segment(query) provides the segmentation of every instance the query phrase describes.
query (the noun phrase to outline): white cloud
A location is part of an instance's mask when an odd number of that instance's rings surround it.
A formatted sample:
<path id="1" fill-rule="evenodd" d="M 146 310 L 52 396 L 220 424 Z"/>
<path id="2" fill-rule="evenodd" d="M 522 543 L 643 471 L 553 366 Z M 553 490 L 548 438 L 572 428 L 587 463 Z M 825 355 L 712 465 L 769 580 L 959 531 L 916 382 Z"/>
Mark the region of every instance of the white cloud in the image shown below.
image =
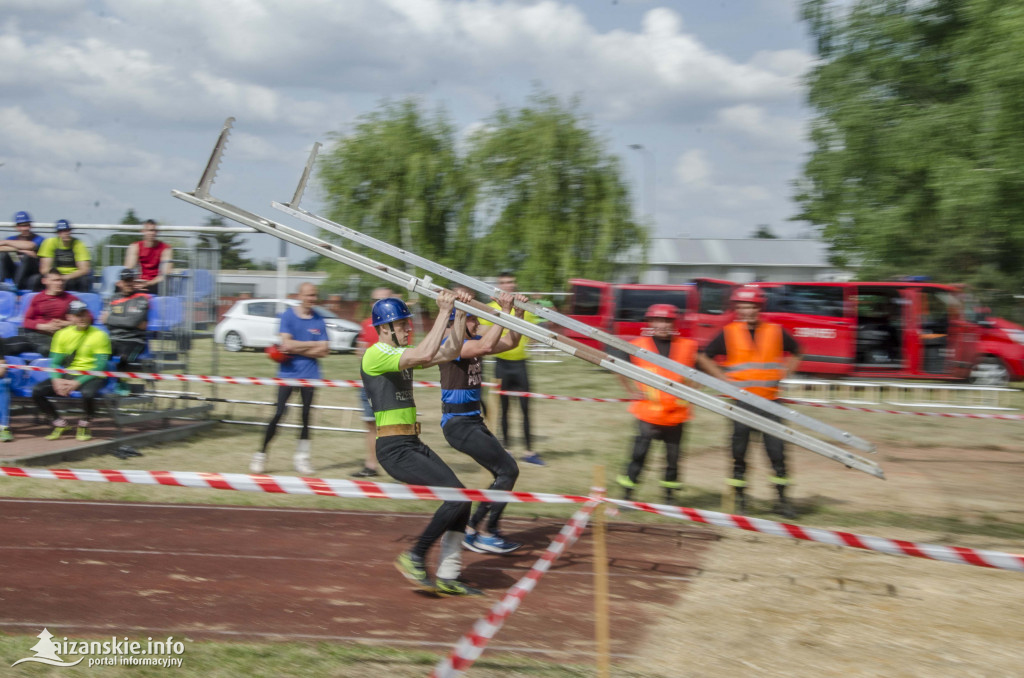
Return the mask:
<path id="1" fill-rule="evenodd" d="M 691 196 L 699 195 L 712 200 L 721 208 L 729 210 L 740 208 L 756 203 L 762 203 L 771 199 L 771 192 L 762 185 L 752 184 L 743 184 L 719 180 L 706 152 L 701 149 L 689 149 L 680 156 L 674 165 L 674 175 L 679 193 Z"/>
<path id="2" fill-rule="evenodd" d="M 763 144 L 788 148 L 800 148 L 804 142 L 806 131 L 806 119 L 769 115 L 763 107 L 750 104 L 741 104 L 722 109 L 717 113 L 717 121 L 727 133 L 738 132 Z"/>
<path id="3" fill-rule="evenodd" d="M 683 185 L 700 187 L 706 185 L 711 173 L 706 154 L 702 149 L 692 149 L 685 152 L 676 163 L 675 172 L 677 178 Z"/>
<path id="4" fill-rule="evenodd" d="M 534 82 L 564 98 L 579 94 L 597 129 L 612 138 L 610 152 L 624 154 L 625 144 L 641 142 L 667 167 L 657 170 L 658 213 L 722 210 L 731 217 L 772 203 L 777 213 L 786 210 L 783 184 L 803 149 L 799 83 L 811 60 L 800 44 L 771 43 L 736 46 L 720 35 L 700 33 L 706 13 L 734 13 L 739 21 L 775 16 L 774 0 L 762 0 L 741 12 L 718 6 L 674 3 L 619 0 L 627 9 L 584 0 L 272 0 L 4 0 L 0 32 L 0 142 L 1 209 L 16 193 L 66 204 L 121 204 L 146 199 L 165 206 L 168 188 L 187 188 L 197 177 L 221 122 L 229 115 L 239 119 L 225 167 L 223 188 L 235 190 L 236 181 L 263 195 L 294 183 L 310 142 L 333 130 L 348 131 L 357 115 L 371 111 L 382 98 L 419 95 L 428 107 L 445 106 L 462 139 L 500 104 L 519 106 Z M 260 162 L 259 176 L 246 176 L 246 163 Z M 283 165 L 283 180 L 270 168 Z"/>

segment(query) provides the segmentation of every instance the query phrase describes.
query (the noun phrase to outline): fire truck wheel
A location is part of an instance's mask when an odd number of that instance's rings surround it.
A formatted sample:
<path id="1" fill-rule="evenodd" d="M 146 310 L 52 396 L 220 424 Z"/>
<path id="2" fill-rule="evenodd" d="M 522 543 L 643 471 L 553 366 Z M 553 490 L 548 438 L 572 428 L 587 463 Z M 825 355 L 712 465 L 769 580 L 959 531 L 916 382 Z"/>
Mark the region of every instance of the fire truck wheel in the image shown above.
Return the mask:
<path id="1" fill-rule="evenodd" d="M 968 380 L 972 384 L 982 386 L 1005 387 L 1009 382 L 1009 371 L 1004 363 L 996 356 L 987 355 L 981 357 L 973 366 Z"/>

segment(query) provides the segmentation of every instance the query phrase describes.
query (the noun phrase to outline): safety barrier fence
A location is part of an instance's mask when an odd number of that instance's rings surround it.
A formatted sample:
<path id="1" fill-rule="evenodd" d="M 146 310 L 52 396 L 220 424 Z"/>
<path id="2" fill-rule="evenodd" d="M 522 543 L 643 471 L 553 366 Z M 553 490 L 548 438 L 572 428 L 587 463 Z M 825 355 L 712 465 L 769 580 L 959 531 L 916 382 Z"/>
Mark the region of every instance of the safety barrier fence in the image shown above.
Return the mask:
<path id="1" fill-rule="evenodd" d="M 175 486 L 195 488 L 356 498 L 383 498 L 405 500 L 475 501 L 519 503 L 582 503 L 598 501 L 687 521 L 781 536 L 896 555 L 905 555 L 939 561 L 1024 572 L 1024 555 L 969 548 L 924 544 L 791 524 L 699 509 L 628 501 L 602 497 L 511 491 L 403 485 L 368 481 L 222 473 L 166 471 L 51 469 L 0 467 L 0 476 L 20 478 Z"/>
<path id="2" fill-rule="evenodd" d="M 9 368 L 31 371 L 53 372 L 66 374 L 161 381 L 178 381 L 217 384 L 294 386 L 361 388 L 363 383 L 358 380 L 299 379 L 293 378 L 265 377 L 221 376 L 178 374 L 144 373 L 86 370 L 71 370 L 63 368 L 23 365 L 8 365 Z M 1016 421 L 1024 421 L 1024 415 L 1008 414 L 918 411 L 907 411 L 857 407 L 832 403 L 781 397 L 778 402 L 831 409 L 871 413 L 930 417 Z M 493 395 L 576 402 L 623 403 L 634 402 L 629 398 L 603 398 L 557 395 L 529 392 L 496 390 Z M 422 388 L 440 388 L 439 382 L 423 381 L 414 381 L 414 386 Z M 329 430 L 354 430 L 350 429 L 324 429 Z M 250 423 L 233 421 L 225 423 Z"/>

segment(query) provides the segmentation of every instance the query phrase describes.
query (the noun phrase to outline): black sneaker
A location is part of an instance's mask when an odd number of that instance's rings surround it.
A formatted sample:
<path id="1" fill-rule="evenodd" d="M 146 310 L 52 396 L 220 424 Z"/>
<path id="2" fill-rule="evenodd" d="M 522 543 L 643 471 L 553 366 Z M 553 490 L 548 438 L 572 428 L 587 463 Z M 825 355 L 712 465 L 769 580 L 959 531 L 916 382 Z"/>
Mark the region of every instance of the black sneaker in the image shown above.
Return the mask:
<path id="1" fill-rule="evenodd" d="M 380 475 L 377 470 L 364 467 L 363 469 L 359 471 L 352 474 L 352 477 L 367 478 L 372 477 L 376 477 Z"/>
<path id="2" fill-rule="evenodd" d="M 484 592 L 479 589 L 472 587 L 457 579 L 444 579 L 438 578 L 435 583 L 434 591 L 440 596 L 448 597 L 461 596 L 465 596 L 469 597 L 476 596 L 483 596 Z"/>

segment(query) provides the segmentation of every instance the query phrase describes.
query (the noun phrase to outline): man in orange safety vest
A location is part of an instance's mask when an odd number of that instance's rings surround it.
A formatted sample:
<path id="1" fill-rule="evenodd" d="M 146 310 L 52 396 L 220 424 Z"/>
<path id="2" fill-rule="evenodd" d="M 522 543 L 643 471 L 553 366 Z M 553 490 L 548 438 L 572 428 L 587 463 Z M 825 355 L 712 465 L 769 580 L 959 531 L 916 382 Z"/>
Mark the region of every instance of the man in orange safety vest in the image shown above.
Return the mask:
<path id="1" fill-rule="evenodd" d="M 794 371 L 800 360 L 800 349 L 795 339 L 780 325 L 760 321 L 760 313 L 765 303 L 765 292 L 759 287 L 748 285 L 736 288 L 731 296 L 736 318 L 721 331 L 697 358 L 698 366 L 713 377 L 731 382 L 736 386 L 769 400 L 776 400 L 779 396 L 779 383 Z M 770 478 L 779 498 L 773 510 L 787 518 L 793 518 L 796 514 L 786 495 L 786 489 L 790 482 L 786 468 L 785 448 L 782 440 L 763 432 L 763 442 L 775 475 Z M 743 514 L 747 508 L 745 490 L 746 455 L 752 427 L 734 420 L 731 444 L 734 471 L 726 483 L 736 490 L 736 513 Z M 778 417 L 763 412 L 750 405 L 738 401 L 737 406 L 753 411 L 767 419 L 779 421 Z M 723 357 L 721 366 L 713 359 Z"/>
<path id="2" fill-rule="evenodd" d="M 634 439 L 630 458 L 624 474 L 618 476 L 617 481 L 624 489 L 624 497 L 629 500 L 638 483 L 652 441 L 657 438 L 666 444 L 666 464 L 664 478 L 661 482 L 666 503 L 673 503 L 675 491 L 682 487 L 679 477 L 678 467 L 684 422 L 690 418 L 690 410 L 686 401 L 638 382 L 619 377 L 634 400 L 628 411 L 637 419 L 638 431 Z M 668 304 L 653 304 L 645 312 L 646 327 L 642 336 L 631 342 L 636 346 L 691 367 L 695 365 L 697 346 L 696 341 L 678 336 L 676 325 L 678 312 L 675 306 Z M 680 381 L 684 379 L 675 373 L 633 356 L 631 360 L 638 366 L 665 378 Z"/>

